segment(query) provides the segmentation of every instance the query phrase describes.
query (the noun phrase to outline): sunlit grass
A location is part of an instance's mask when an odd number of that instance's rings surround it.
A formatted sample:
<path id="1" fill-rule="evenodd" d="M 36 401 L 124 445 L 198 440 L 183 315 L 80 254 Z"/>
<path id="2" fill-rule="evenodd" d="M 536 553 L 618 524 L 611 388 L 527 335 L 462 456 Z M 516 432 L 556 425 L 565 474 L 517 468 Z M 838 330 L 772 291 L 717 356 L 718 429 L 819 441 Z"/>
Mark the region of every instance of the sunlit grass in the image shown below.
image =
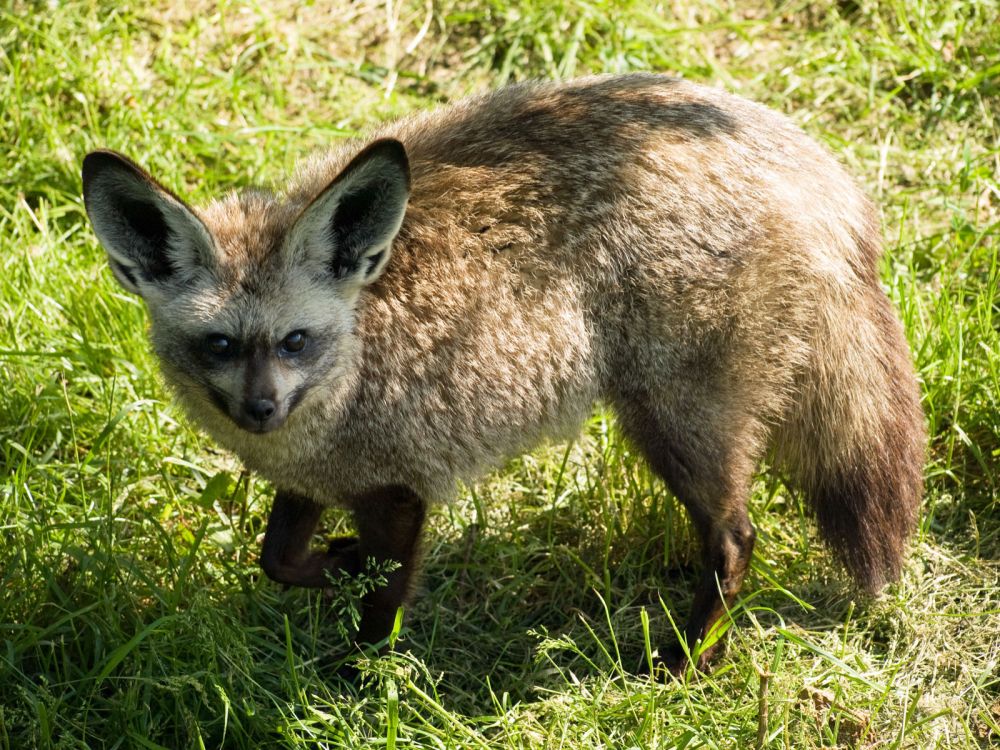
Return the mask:
<path id="1" fill-rule="evenodd" d="M 0 13 L 0 522 L 0 747 L 497 747 L 752 747 L 766 703 L 766 747 L 979 748 L 1000 743 L 1000 264 L 996 257 L 1000 222 L 1000 14 L 996 2 L 693 3 L 409 0 L 405 3 L 346 3 L 16 3 Z M 508 81 L 636 69 L 662 70 L 726 87 L 784 111 L 835 152 L 882 207 L 887 250 L 882 277 L 905 323 L 920 373 L 930 433 L 924 513 L 903 580 L 874 602 L 859 599 L 822 549 L 798 499 L 766 473 L 755 487 L 752 517 L 761 535 L 727 648 L 709 677 L 664 686 L 632 675 L 645 655 L 646 627 L 654 644 L 686 613 L 697 566 L 696 546 L 682 511 L 621 440 L 610 418 L 598 412 L 575 444 L 542 447 L 433 513 L 419 598 L 407 614 L 397 654 L 364 663 L 359 686 L 335 677 L 344 643 L 344 598 L 281 589 L 262 578 L 255 560 L 272 490 L 190 428 L 168 401 L 146 342 L 143 306 L 116 286 L 84 217 L 79 185 L 79 161 L 91 147 L 120 148 L 192 201 L 253 182 L 277 183 L 300 156 L 383 120 Z M 347 521 L 331 513 L 326 530 L 341 531 Z"/>

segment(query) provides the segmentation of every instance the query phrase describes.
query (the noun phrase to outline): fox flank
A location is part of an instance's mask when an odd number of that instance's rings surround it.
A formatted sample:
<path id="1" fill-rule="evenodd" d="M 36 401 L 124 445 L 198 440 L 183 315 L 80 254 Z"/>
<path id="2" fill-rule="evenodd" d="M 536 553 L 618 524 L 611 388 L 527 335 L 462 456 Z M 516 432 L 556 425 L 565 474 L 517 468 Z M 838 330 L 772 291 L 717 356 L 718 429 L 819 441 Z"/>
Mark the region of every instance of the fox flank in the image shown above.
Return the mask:
<path id="1" fill-rule="evenodd" d="M 746 513 L 751 477 L 767 454 L 811 502 L 823 538 L 863 591 L 874 592 L 898 577 L 921 497 L 925 435 L 917 385 L 902 329 L 879 282 L 880 238 L 876 211 L 832 157 L 781 115 L 721 91 L 651 74 L 517 85 L 397 122 L 305 163 L 283 191 L 246 190 L 194 210 L 123 155 L 97 150 L 83 160 L 83 188 L 87 211 L 118 282 L 148 303 L 152 342 L 167 381 L 191 419 L 277 487 L 260 560 L 271 579 L 296 586 L 325 586 L 330 572 L 359 573 L 368 559 L 400 562 L 385 586 L 365 596 L 358 643 L 377 644 L 387 636 L 413 582 L 426 507 L 545 439 L 571 437 L 599 400 L 612 407 L 623 431 L 688 510 L 703 545 L 703 570 L 684 635 L 692 648 L 734 602 L 749 564 L 756 534 Z M 319 550 L 308 547 L 324 506 L 349 508 L 358 533 Z M 687 666 L 683 649 L 675 643 L 659 650 L 664 666 L 677 675 Z"/>

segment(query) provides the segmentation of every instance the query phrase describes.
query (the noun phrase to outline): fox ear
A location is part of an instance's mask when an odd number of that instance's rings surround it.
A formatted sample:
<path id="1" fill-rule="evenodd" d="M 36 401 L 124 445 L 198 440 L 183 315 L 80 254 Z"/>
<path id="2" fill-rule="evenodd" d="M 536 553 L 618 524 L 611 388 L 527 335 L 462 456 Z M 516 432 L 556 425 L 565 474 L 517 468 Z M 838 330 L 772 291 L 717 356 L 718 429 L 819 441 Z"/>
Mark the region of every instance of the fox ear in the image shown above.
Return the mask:
<path id="1" fill-rule="evenodd" d="M 89 153 L 84 159 L 82 170 L 84 200 L 87 213 L 97 236 L 108 255 L 111 268 L 119 282 L 128 290 L 146 297 L 157 286 L 187 278 L 198 268 L 211 263 L 214 253 L 214 242 L 206 227 L 184 202 L 158 183 L 138 165 L 118 153 L 102 150 Z"/>
<path id="2" fill-rule="evenodd" d="M 371 283 L 381 274 L 389 257 L 391 245 L 402 224 L 410 191 L 409 165 L 404 146 L 397 140 L 385 139 L 374 142 L 357 155 L 341 172 L 300 214 L 289 233 L 288 245 L 294 257 L 324 273 L 360 285 Z"/>

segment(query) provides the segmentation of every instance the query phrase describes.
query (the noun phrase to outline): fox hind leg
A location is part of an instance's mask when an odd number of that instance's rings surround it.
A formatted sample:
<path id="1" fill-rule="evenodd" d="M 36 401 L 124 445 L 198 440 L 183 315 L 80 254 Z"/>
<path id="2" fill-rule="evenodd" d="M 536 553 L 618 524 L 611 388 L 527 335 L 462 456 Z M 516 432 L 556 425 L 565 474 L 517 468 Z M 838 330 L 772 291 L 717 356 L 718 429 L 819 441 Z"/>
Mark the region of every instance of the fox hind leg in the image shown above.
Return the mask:
<path id="1" fill-rule="evenodd" d="M 756 460 L 753 421 L 728 418 L 718 413 L 664 414 L 631 399 L 631 405 L 619 409 L 619 417 L 626 433 L 644 455 L 650 465 L 687 509 L 701 543 L 703 569 L 696 587 L 692 609 L 683 634 L 689 650 L 705 639 L 736 598 L 750 564 L 756 533 L 747 513 L 749 487 Z M 659 651 L 661 664 L 674 675 L 683 674 L 688 662 L 683 646 L 677 643 Z M 718 643 L 700 651 L 696 666 L 703 670 L 718 647 Z"/>

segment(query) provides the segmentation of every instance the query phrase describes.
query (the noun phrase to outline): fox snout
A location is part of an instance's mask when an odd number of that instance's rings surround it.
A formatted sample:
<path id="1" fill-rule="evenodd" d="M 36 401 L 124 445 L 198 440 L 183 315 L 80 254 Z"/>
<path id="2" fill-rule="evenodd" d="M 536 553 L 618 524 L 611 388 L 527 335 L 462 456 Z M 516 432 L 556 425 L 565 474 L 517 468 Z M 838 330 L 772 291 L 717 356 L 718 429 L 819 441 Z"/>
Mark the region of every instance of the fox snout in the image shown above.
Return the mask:
<path id="1" fill-rule="evenodd" d="M 276 413 L 276 406 L 273 400 L 265 398 L 244 401 L 244 411 L 253 419 L 261 423 L 265 423 Z"/>
<path id="2" fill-rule="evenodd" d="M 241 428 L 251 433 L 267 433 L 279 428 L 286 422 L 290 412 L 287 399 L 283 400 L 275 397 L 257 397 L 229 400 L 221 404 L 219 398 L 214 399 L 221 410 Z"/>
<path id="3" fill-rule="evenodd" d="M 212 402 L 218 409 L 244 431 L 260 434 L 273 431 L 283 426 L 306 390 L 305 384 L 290 382 L 266 363 L 258 361 L 250 361 L 227 378 L 223 377 L 208 386 Z"/>
<path id="4" fill-rule="evenodd" d="M 212 387 L 210 391 L 211 398 L 216 407 L 243 430 L 254 433 L 266 433 L 280 428 L 286 421 L 290 412 L 289 399 L 282 399 L 276 394 L 256 395 L 231 397 Z"/>
<path id="5" fill-rule="evenodd" d="M 241 410 L 242 419 L 238 420 L 239 425 L 253 432 L 267 432 L 280 427 L 288 413 L 278 409 L 278 405 L 272 398 L 256 398 L 246 400 L 242 403 Z"/>

